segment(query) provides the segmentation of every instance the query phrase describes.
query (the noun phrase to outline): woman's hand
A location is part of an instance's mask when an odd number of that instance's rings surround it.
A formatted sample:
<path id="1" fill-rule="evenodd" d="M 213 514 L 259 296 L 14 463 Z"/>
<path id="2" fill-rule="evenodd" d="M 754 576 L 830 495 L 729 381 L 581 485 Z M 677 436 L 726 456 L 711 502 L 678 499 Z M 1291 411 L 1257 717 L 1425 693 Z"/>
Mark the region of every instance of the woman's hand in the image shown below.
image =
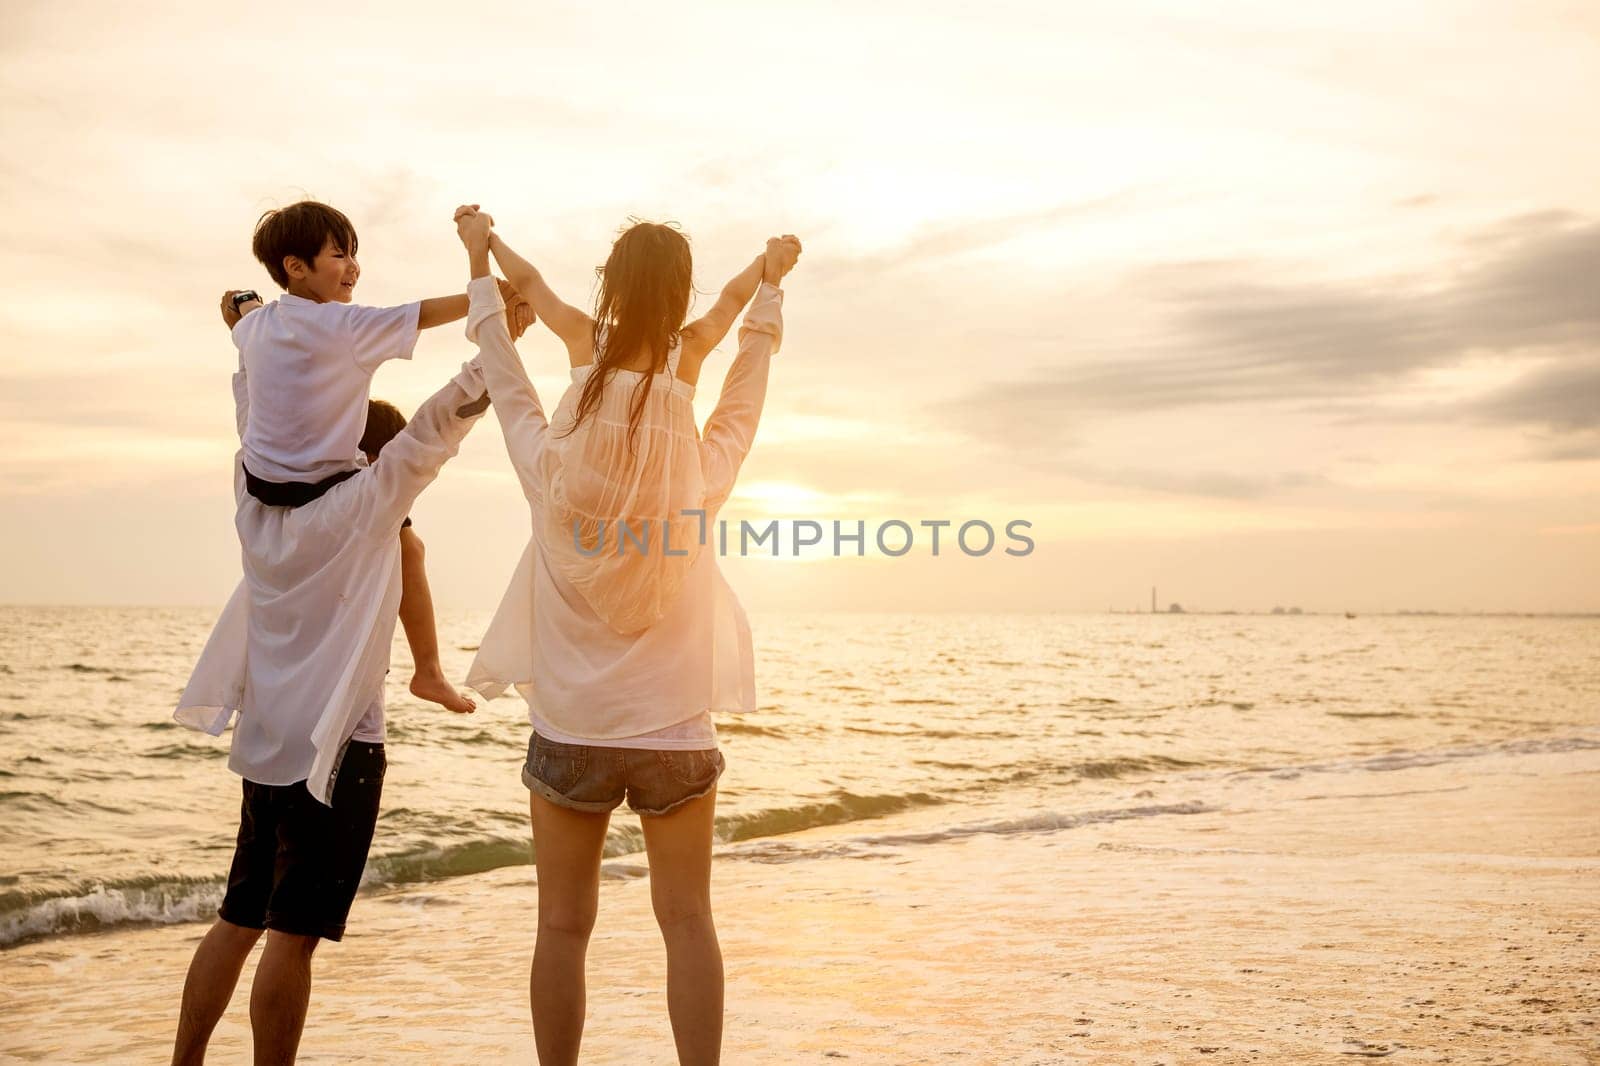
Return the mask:
<path id="1" fill-rule="evenodd" d="M 478 204 L 459 206 L 454 215 L 458 236 L 469 252 L 481 251 L 486 253 L 489 245 L 489 239 L 493 223 L 492 216 L 480 210 Z"/>
<path id="2" fill-rule="evenodd" d="M 796 264 L 802 249 L 799 239 L 790 233 L 786 235 L 769 239 L 764 256 L 763 271 L 763 281 L 776 286 L 780 284 L 783 278 Z"/>

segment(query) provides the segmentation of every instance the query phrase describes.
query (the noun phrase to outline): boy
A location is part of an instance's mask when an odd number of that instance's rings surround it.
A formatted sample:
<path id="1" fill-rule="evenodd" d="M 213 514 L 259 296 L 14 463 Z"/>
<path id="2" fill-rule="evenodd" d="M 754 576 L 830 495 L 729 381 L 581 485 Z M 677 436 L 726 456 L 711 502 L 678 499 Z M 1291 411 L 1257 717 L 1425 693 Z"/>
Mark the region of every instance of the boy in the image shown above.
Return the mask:
<path id="1" fill-rule="evenodd" d="M 247 484 L 251 494 L 266 503 L 292 505 L 357 470 L 371 376 L 382 362 L 395 358 L 410 359 L 419 331 L 459 319 L 466 314 L 466 296 L 436 298 L 390 308 L 362 307 L 351 302 L 361 270 L 356 258 L 358 239 L 349 219 L 334 208 L 311 200 L 264 214 L 255 228 L 251 250 L 286 295 L 235 325 L 232 333 L 250 389 L 250 419 L 242 437 Z M 472 711 L 474 704 L 455 690 L 439 672 L 418 672 L 411 684 L 412 693 L 461 714 Z M 356 736 L 375 740 L 375 723 L 364 722 Z M 247 292 L 236 295 L 235 305 L 255 306 Z"/>
<path id="2" fill-rule="evenodd" d="M 252 986 L 250 1011 L 256 1061 L 293 1062 L 309 1001 L 312 954 L 321 939 L 340 940 L 373 834 L 386 762 L 382 740 L 382 690 L 401 592 L 399 533 L 407 512 L 488 406 L 480 365 L 475 359 L 419 408 L 409 424 L 385 447 L 383 463 L 361 468 L 354 455 L 364 423 L 369 372 L 386 358 L 409 356 L 417 329 L 461 318 L 469 307 L 465 295 L 387 309 L 358 308 L 348 303 L 359 269 L 354 262 L 355 234 L 343 214 L 308 203 L 266 216 L 256 230 L 256 253 L 287 293 L 272 306 L 226 294 L 222 312 L 242 352 L 233 384 L 241 445 L 235 465 L 236 520 L 245 576 L 219 620 L 174 714 L 181 723 L 219 735 L 238 710 L 229 764 L 243 778 L 240 826 L 225 898 L 188 971 L 173 1058 L 174 1063 L 202 1063 L 210 1033 L 224 1010 L 249 952 L 264 930 L 268 939 Z M 503 308 L 498 291 L 484 278 L 478 298 Z M 272 418 L 293 422 L 297 432 L 288 434 Z"/>

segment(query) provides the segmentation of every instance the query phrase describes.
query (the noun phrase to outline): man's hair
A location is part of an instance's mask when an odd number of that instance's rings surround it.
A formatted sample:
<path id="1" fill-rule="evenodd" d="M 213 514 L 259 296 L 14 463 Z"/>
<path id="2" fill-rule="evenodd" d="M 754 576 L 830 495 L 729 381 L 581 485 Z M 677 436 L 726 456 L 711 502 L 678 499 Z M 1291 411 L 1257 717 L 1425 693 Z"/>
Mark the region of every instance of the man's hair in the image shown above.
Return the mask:
<path id="1" fill-rule="evenodd" d="M 287 290 L 289 278 L 282 262 L 289 256 L 298 257 L 309 267 L 329 239 L 348 256 L 355 256 L 358 240 L 353 226 L 343 213 L 320 202 L 305 200 L 280 209 L 270 210 L 262 215 L 255 226 L 252 243 L 252 252 L 280 287 Z"/>
<path id="2" fill-rule="evenodd" d="M 404 428 L 407 420 L 398 408 L 386 401 L 369 399 L 366 425 L 359 446 L 363 453 L 375 456 L 379 454 L 384 446 Z"/>

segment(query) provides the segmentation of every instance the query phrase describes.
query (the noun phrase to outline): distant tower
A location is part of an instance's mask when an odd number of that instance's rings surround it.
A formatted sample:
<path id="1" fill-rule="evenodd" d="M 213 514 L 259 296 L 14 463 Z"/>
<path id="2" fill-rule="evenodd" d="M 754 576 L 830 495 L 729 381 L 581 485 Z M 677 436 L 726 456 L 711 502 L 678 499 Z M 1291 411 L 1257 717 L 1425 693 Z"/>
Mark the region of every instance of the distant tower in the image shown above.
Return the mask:
<path id="1" fill-rule="evenodd" d="M 1151 600 L 1151 614 L 1157 613 L 1157 602 L 1156 587 L 1152 585 Z"/>

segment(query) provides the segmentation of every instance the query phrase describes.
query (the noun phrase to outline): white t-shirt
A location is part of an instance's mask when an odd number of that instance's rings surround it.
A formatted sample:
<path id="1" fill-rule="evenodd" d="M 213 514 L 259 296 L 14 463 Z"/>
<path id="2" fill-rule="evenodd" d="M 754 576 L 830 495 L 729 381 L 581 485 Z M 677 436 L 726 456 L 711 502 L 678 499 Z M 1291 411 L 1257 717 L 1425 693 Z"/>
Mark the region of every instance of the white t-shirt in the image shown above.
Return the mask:
<path id="1" fill-rule="evenodd" d="M 241 318 L 232 334 L 249 387 L 249 419 L 242 438 L 244 466 L 255 476 L 271 482 L 315 482 L 359 466 L 359 442 L 365 428 L 371 376 L 381 363 L 394 358 L 410 358 L 418 336 L 419 303 L 382 308 L 332 302 L 319 303 L 286 293 L 277 300 Z"/>

